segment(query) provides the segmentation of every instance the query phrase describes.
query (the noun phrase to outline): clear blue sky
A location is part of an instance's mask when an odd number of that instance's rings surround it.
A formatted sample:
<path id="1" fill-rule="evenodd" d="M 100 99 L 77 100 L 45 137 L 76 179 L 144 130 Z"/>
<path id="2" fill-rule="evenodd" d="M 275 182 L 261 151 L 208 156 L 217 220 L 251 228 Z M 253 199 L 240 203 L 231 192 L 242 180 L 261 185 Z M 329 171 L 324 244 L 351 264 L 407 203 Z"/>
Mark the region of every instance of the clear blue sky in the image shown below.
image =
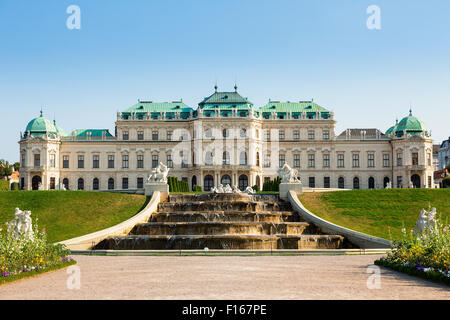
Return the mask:
<path id="1" fill-rule="evenodd" d="M 240 93 L 259 107 L 271 99 L 292 101 L 310 99 L 335 112 L 338 133 L 349 127 L 375 127 L 384 130 L 407 114 L 411 102 L 414 114 L 424 121 L 437 143 L 450 136 L 450 0 L 408 1 L 354 0 L 288 1 L 244 0 L 108 1 L 92 0 L 50 1 L 0 0 L 0 157 L 13 161 L 19 160 L 19 135 L 29 120 L 39 115 L 40 108 L 44 107 L 44 115 L 51 119 L 56 116 L 57 123 L 67 131 L 79 128 L 109 128 L 113 132 L 116 112 L 132 105 L 140 98 L 156 101 L 170 101 L 182 98 L 184 102 L 193 107 L 212 91 L 216 79 L 220 90 L 232 90 L 236 78 Z M 81 9 L 81 30 L 68 30 L 66 26 L 66 7 L 76 3 Z M 381 30 L 368 30 L 366 8 L 374 3 L 381 8 Z"/>

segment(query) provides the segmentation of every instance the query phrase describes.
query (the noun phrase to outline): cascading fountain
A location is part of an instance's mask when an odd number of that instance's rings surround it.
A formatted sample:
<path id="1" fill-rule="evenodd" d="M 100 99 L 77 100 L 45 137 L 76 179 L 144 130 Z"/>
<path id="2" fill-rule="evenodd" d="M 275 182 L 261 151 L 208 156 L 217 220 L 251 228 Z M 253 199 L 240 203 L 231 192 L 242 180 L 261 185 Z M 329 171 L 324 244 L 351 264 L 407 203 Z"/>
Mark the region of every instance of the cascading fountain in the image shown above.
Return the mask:
<path id="1" fill-rule="evenodd" d="M 343 246 L 344 240 L 343 236 L 320 234 L 315 227 L 301 220 L 298 214 L 293 211 L 290 203 L 280 200 L 278 195 L 274 194 L 249 195 L 245 193 L 193 194 L 169 195 L 168 201 L 159 204 L 158 211 L 152 215 L 147 223 L 137 225 L 127 236 L 107 238 L 97 245 L 96 249 L 132 250 L 203 249 L 251 249 L 337 249 Z"/>

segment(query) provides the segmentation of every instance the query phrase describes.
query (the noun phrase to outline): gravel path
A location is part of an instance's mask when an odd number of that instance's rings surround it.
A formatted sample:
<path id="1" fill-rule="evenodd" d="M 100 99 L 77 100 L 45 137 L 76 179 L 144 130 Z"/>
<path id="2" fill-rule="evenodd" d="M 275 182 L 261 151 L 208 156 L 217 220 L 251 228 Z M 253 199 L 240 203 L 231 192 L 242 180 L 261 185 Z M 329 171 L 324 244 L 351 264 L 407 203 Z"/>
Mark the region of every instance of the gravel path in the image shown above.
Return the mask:
<path id="1" fill-rule="evenodd" d="M 274 256 L 234 257 L 225 256 L 197 257 L 193 256 L 183 257 L 122 256 L 114 257 L 90 256 L 75 256 L 80 270 L 80 289 L 67 289 L 67 280 L 69 275 L 65 269 L 18 282 L 0 286 L 0 299 L 275 299 L 450 299 L 450 289 L 446 286 L 439 285 L 386 269 L 381 268 L 381 289 L 367 289 L 367 280 L 372 274 L 366 273 L 367 269 L 378 256 Z"/>

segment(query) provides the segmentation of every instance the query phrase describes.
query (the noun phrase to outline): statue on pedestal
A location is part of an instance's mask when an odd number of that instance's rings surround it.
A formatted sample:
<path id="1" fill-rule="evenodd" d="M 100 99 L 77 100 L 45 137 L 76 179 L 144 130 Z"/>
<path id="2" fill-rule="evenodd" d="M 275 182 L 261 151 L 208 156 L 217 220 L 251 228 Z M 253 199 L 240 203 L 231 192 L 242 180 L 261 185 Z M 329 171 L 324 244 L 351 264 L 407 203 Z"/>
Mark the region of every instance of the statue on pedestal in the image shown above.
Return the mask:
<path id="1" fill-rule="evenodd" d="M 158 167 L 151 171 L 153 172 L 149 175 L 147 182 L 167 183 L 167 179 L 168 173 L 170 169 L 162 163 L 160 163 Z"/>
<path id="2" fill-rule="evenodd" d="M 437 225 L 437 220 L 436 216 L 437 212 L 436 213 L 436 208 L 432 207 L 430 212 L 428 212 L 424 209 L 421 210 L 419 218 L 417 222 L 416 222 L 414 234 L 417 236 L 419 234 L 423 233 L 427 231 L 433 231 Z"/>
<path id="3" fill-rule="evenodd" d="M 21 211 L 19 208 L 15 208 L 15 215 L 14 219 L 7 223 L 7 232 L 12 235 L 16 240 L 22 237 L 26 237 L 32 239 L 33 237 L 33 231 L 32 224 L 31 211 Z"/>
<path id="4" fill-rule="evenodd" d="M 284 164 L 282 168 L 278 169 L 278 173 L 279 173 L 281 179 L 281 183 L 296 183 L 300 182 L 300 181 L 297 176 L 298 176 L 298 170 L 294 169 L 291 168 L 288 164 Z"/>

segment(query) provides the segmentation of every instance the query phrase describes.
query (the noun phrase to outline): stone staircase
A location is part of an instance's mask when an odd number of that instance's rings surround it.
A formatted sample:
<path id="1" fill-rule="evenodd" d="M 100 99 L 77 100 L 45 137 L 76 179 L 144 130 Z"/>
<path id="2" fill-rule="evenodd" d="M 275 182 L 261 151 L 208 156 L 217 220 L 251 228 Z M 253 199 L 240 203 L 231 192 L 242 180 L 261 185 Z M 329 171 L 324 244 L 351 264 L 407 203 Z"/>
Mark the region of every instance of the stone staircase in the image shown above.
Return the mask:
<path id="1" fill-rule="evenodd" d="M 157 212 L 152 215 L 147 223 L 137 225 L 127 236 L 107 238 L 98 244 L 94 249 L 137 250 L 163 250 L 210 249 L 263 249 L 267 250 L 286 249 L 335 249 L 342 248 L 344 244 L 344 237 L 337 235 L 330 235 L 320 234 L 315 227 L 301 220 L 298 214 L 292 210 L 290 203 L 280 200 L 278 195 L 216 194 L 183 194 L 169 196 L 168 202 L 160 203 Z"/>

